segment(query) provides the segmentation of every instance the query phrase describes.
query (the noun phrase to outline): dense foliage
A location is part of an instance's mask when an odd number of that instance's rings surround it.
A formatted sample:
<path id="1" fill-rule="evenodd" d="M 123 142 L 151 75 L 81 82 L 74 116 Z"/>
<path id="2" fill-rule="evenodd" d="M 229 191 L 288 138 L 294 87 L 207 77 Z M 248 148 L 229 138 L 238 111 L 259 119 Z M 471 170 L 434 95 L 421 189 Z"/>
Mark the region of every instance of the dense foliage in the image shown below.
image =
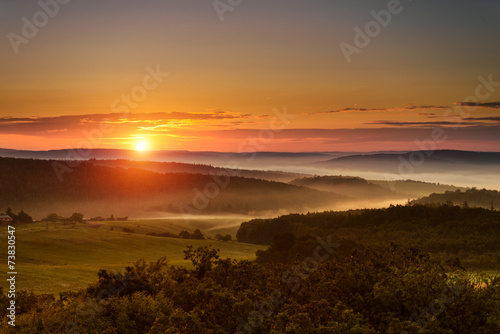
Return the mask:
<path id="1" fill-rule="evenodd" d="M 406 206 L 392 206 L 386 209 L 356 210 L 341 212 L 329 212 L 287 215 L 272 219 L 255 219 L 242 224 L 237 234 L 238 241 L 243 242 L 270 245 L 275 236 L 286 233 L 292 233 L 295 238 L 310 235 L 319 235 L 332 234 L 339 238 L 346 238 L 361 245 L 381 251 L 390 242 L 411 247 L 416 247 L 425 251 L 433 253 L 451 260 L 458 257 L 469 267 L 488 269 L 497 269 L 500 263 L 500 212 L 479 208 L 468 208 L 450 205 L 435 206 L 413 205 Z"/>
<path id="2" fill-rule="evenodd" d="M 59 222 L 78 222 L 80 223 L 84 221 L 84 215 L 81 213 L 74 213 L 69 217 L 64 217 L 60 216 L 56 213 L 52 213 L 47 216 L 47 217 L 42 219 L 41 221 L 46 222 L 54 222 L 52 223 Z"/>
<path id="3" fill-rule="evenodd" d="M 149 263 L 138 261 L 120 274 L 100 269 L 97 281 L 84 290 L 62 294 L 57 298 L 52 295 L 38 295 L 21 291 L 16 297 L 17 309 L 16 328 L 9 327 L 5 316 L 8 300 L 4 294 L 0 298 L 1 331 L 8 333 L 285 333 L 390 333 L 394 334 L 419 333 L 500 333 L 500 278 L 479 274 L 469 276 L 457 256 L 444 259 L 411 246 L 415 243 L 440 255 L 458 248 L 458 254 L 478 256 L 479 252 L 498 251 L 500 212 L 490 210 L 447 205 L 437 206 L 408 205 L 378 210 L 363 210 L 282 216 L 274 219 L 254 220 L 242 225 L 237 237 L 241 240 L 271 244 L 267 250 L 257 252 L 257 261 L 239 261 L 220 258 L 218 250 L 210 247 L 189 247 L 184 253 L 186 259 L 191 261 L 193 269 L 169 266 L 165 258 Z"/>
<path id="4" fill-rule="evenodd" d="M 305 242 L 302 254 L 289 264 L 271 259 L 279 253 L 279 245 L 270 250 L 266 263 L 220 259 L 216 249 L 191 247 L 184 253 L 194 266 L 192 270 L 169 266 L 164 258 L 150 263 L 140 261 L 125 269 L 124 274 L 99 270 L 98 281 L 85 290 L 71 293 L 61 293 L 58 299 L 51 295 L 38 295 L 22 292 L 17 295 L 17 316 L 15 329 L 7 324 L 5 313 L 8 300 L 3 294 L 0 298 L 1 321 L 0 330 L 4 333 L 280 333 L 465 333 L 500 333 L 500 278 L 469 279 L 458 266 L 444 267 L 429 255 L 413 249 L 399 249 L 394 245 L 382 253 L 366 250 L 355 250 L 346 256 L 342 244 L 333 243 L 325 237 L 310 245 Z"/>
<path id="5" fill-rule="evenodd" d="M 489 190 L 483 189 L 479 190 L 474 188 L 463 191 L 459 190 L 453 191 L 447 191 L 441 194 L 435 193 L 412 202 L 422 204 L 442 204 L 446 203 L 450 204 L 474 207 L 480 207 L 492 209 L 500 209 L 500 192 L 496 190 Z"/>

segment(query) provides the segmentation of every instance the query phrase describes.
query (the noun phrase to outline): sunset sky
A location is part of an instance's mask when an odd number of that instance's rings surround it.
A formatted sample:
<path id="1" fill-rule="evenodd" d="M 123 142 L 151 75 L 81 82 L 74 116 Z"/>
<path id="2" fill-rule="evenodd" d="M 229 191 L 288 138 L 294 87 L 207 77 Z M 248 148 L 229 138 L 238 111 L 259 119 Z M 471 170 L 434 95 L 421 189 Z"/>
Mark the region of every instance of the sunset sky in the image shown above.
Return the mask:
<path id="1" fill-rule="evenodd" d="M 39 150 L 72 148 L 91 143 L 92 147 L 134 149 L 139 145 L 149 150 L 236 151 L 249 137 L 268 136 L 257 142 L 261 151 L 344 151 L 419 150 L 418 141 L 432 140 L 435 129 L 441 129 L 444 139 L 435 144 L 437 148 L 500 151 L 500 0 L 402 0 L 398 6 L 397 1 L 309 0 L 244 0 L 237 6 L 227 5 L 238 1 L 221 0 L 215 9 L 213 1 L 174 0 L 60 0 L 24 1 L 0 0 L 0 29 L 3 35 L 0 46 L 0 148 Z M 356 26 L 364 31 L 369 22 L 380 30 L 369 32 L 367 45 L 356 46 Z M 382 11 L 391 15 L 385 27 L 375 21 L 373 14 Z M 341 45 L 357 47 L 357 52 L 346 58 Z M 45 11 L 39 3 L 48 3 Z"/>

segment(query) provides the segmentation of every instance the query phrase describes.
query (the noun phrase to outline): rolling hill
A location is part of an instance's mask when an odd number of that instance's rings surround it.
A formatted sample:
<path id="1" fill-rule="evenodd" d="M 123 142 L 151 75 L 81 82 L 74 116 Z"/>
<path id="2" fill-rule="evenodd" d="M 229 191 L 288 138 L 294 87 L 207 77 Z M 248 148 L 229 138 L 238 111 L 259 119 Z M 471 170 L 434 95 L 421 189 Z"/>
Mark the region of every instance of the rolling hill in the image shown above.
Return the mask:
<path id="1" fill-rule="evenodd" d="M 253 179 L 227 175 L 211 175 L 187 173 L 159 173 L 136 168 L 125 169 L 118 167 L 96 166 L 89 162 L 77 162 L 4 158 L 0 158 L 0 207 L 11 207 L 15 211 L 23 210 L 41 218 L 51 213 L 56 212 L 62 215 L 69 215 L 73 212 L 82 212 L 87 215 L 106 215 L 135 216 L 150 212 L 165 212 L 197 214 L 212 214 L 216 213 L 245 214 L 262 212 L 268 210 L 273 212 L 288 211 L 304 211 L 327 207 L 334 208 L 335 204 L 347 199 L 343 196 L 279 182 Z M 74 166 L 60 180 L 52 167 L 54 162 L 67 166 Z"/>
<path id="2" fill-rule="evenodd" d="M 117 159 L 165 162 L 176 162 L 196 164 L 207 164 L 224 167 L 230 165 L 238 165 L 238 168 L 257 168 L 261 169 L 267 166 L 284 166 L 305 164 L 311 162 L 322 161 L 329 158 L 348 155 L 353 153 L 343 152 L 299 152 L 295 153 L 291 152 L 255 152 L 250 150 L 250 152 L 226 152 L 167 150 L 143 152 L 139 152 L 131 150 L 115 149 L 95 149 L 85 150 L 85 154 L 79 154 L 77 149 L 69 149 L 42 151 L 12 150 L 12 149 L 0 148 L 0 157 L 48 159 L 60 160 Z"/>
<path id="3" fill-rule="evenodd" d="M 190 245 L 199 246 L 212 246 L 220 249 L 222 256 L 240 259 L 254 259 L 256 251 L 264 247 L 234 242 L 222 242 L 214 240 L 196 240 L 151 236 L 143 233 L 171 231 L 176 232 L 182 229 L 191 230 L 193 222 L 180 219 L 174 220 L 161 220 L 117 222 L 107 222 L 72 224 L 52 223 L 48 225 L 39 223 L 17 225 L 16 234 L 22 245 L 17 255 L 18 271 L 17 289 L 29 291 L 33 289 L 38 293 L 56 293 L 84 288 L 97 279 L 96 272 L 103 268 L 120 272 L 127 266 L 140 259 L 152 261 L 165 256 L 169 264 L 190 267 L 189 261 L 185 260 L 183 251 Z M 217 227 L 218 222 L 201 220 L 193 223 L 203 228 Z M 6 243 L 7 232 L 3 229 L 0 233 L 1 242 Z M 6 263 L 7 252 L 0 252 L 0 260 Z M 134 228 L 134 233 L 123 232 L 123 227 Z M 7 288 L 7 281 L 3 280 L 0 287 Z"/>
<path id="4" fill-rule="evenodd" d="M 128 168 L 138 168 L 160 173 L 189 173 L 211 175 L 215 175 L 223 173 L 228 173 L 232 175 L 248 178 L 252 178 L 280 182 L 288 182 L 300 176 L 307 176 L 304 174 L 277 171 L 255 170 L 216 167 L 204 164 L 193 164 L 174 162 L 166 162 L 144 161 L 128 160 L 120 159 L 114 160 L 98 159 L 90 159 L 89 162 L 97 166 L 102 166 Z"/>
<path id="5" fill-rule="evenodd" d="M 401 206 L 392 206 L 388 208 L 367 210 L 333 211 L 305 214 L 290 214 L 271 219 L 254 219 L 243 223 L 237 233 L 237 240 L 241 242 L 268 245 L 275 245 L 278 239 L 287 236 L 289 240 L 297 240 L 309 236 L 329 236 L 341 243 L 357 245 L 360 249 L 367 247 L 381 250 L 392 244 L 400 246 L 418 249 L 436 254 L 452 261 L 458 256 L 466 266 L 497 271 L 500 259 L 500 212 L 481 208 L 471 208 L 448 205 L 436 205 L 428 206 L 420 204 Z"/>
<path id="6" fill-rule="evenodd" d="M 380 185 L 372 183 L 362 178 L 345 176 L 337 175 L 339 176 L 326 176 L 306 177 L 295 179 L 288 183 L 307 187 L 323 191 L 328 191 L 356 198 L 369 199 L 375 200 L 392 199 L 390 198 L 399 199 L 404 198 L 407 194 L 400 193 L 393 191 L 389 188 L 385 188 Z"/>
<path id="7" fill-rule="evenodd" d="M 412 201 L 413 203 L 420 204 L 444 204 L 446 203 L 456 205 L 475 207 L 480 207 L 490 209 L 496 209 L 500 208 L 500 193 L 495 190 L 489 190 L 483 189 L 479 190 L 474 188 L 472 189 L 468 189 L 464 191 L 459 190 L 453 191 L 447 191 L 444 193 L 434 193 L 419 199 Z"/>

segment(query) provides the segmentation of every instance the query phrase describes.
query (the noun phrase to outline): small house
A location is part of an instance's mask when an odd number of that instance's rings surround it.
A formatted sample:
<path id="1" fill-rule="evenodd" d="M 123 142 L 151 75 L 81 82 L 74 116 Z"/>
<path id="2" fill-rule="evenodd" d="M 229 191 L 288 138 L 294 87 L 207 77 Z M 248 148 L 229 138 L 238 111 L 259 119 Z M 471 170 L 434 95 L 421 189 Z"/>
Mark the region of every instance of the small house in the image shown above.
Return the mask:
<path id="1" fill-rule="evenodd" d="M 12 222 L 12 218 L 8 215 L 0 215 L 0 222 Z"/>

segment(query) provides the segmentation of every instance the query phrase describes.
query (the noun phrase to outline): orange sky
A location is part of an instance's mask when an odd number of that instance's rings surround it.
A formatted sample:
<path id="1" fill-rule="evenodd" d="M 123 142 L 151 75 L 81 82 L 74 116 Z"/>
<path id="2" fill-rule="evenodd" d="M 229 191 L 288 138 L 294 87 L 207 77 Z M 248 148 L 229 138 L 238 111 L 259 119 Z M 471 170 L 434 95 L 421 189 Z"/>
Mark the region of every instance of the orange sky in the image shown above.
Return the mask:
<path id="1" fill-rule="evenodd" d="M 401 11 L 348 63 L 340 47 L 341 43 L 355 44 L 355 27 L 363 27 L 375 18 L 369 12 L 387 9 L 387 1 L 375 1 L 362 4 L 345 1 L 249 1 L 225 13 L 223 22 L 210 2 L 149 1 L 145 3 L 134 1 L 106 2 L 91 0 L 84 3 L 74 2 L 59 6 L 57 13 L 41 26 L 34 37 L 26 38 L 23 32 L 26 19 L 31 22 L 42 9 L 36 2 L 0 2 L 0 28 L 8 36 L 1 41 L 0 58 L 2 79 L 0 83 L 0 148 L 43 150 L 75 147 L 90 142 L 94 148 L 135 148 L 139 142 L 147 142 L 150 150 L 173 149 L 225 151 L 238 151 L 248 140 L 271 129 L 273 140 L 259 143 L 258 147 L 267 151 L 356 151 L 416 149 L 416 141 L 430 139 L 434 128 L 446 129 L 447 139 L 436 144 L 441 148 L 465 148 L 473 150 L 500 150 L 499 132 L 500 89 L 499 46 L 496 42 L 500 31 L 500 5 L 493 1 L 401 2 Z M 291 116 L 280 131 L 272 130 L 274 111 L 286 109 Z M 478 96 L 479 106 L 465 114 L 460 103 L 470 96 Z M 13 46 L 12 36 L 22 36 L 27 42 Z M 98 136 L 91 141 L 86 136 L 89 132 Z M 459 117 L 449 118 L 453 110 Z"/>

